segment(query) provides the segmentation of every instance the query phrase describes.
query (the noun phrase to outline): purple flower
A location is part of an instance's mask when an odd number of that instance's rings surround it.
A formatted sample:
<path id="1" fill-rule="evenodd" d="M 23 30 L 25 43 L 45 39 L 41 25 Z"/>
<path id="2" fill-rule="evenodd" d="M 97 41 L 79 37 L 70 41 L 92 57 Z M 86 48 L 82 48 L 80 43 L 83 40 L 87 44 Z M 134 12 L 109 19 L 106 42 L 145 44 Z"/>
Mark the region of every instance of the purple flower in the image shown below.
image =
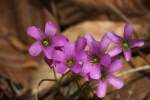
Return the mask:
<path id="1" fill-rule="evenodd" d="M 45 32 L 41 32 L 41 31 L 38 27 L 34 26 L 29 27 L 27 30 L 27 34 L 37 40 L 36 41 L 36 42 L 32 44 L 32 45 L 29 49 L 29 51 L 30 55 L 35 56 L 39 55 L 42 51 L 44 52 L 45 56 L 49 59 L 53 58 L 52 57 L 53 52 L 54 54 L 55 49 L 54 49 L 55 47 L 64 46 L 64 43 L 67 41 L 65 37 L 61 35 L 55 35 L 55 34 L 57 30 L 55 26 L 49 21 L 48 21 L 45 26 Z"/>
<path id="2" fill-rule="evenodd" d="M 98 81 L 97 92 L 96 92 L 98 97 L 102 97 L 101 98 L 105 96 L 106 94 L 107 89 L 107 85 L 108 83 L 110 84 L 117 89 L 119 89 L 123 87 L 123 81 L 118 78 L 117 77 L 113 75 L 113 73 L 121 69 L 122 68 L 122 64 L 120 60 L 116 60 L 110 61 L 112 60 L 106 60 L 105 65 L 100 67 L 101 73 L 100 71 L 101 75 L 100 79 L 98 79 Z"/>
<path id="3" fill-rule="evenodd" d="M 56 52 L 54 56 L 54 60 L 58 61 L 57 62 L 56 64 L 55 62 L 55 69 L 57 72 L 62 74 L 68 71 L 69 70 L 75 73 L 80 73 L 82 65 L 83 64 L 82 59 L 84 59 L 86 55 L 84 51 L 84 49 L 86 45 L 86 39 L 82 37 L 80 39 L 75 42 L 77 43 L 73 43 L 69 42 L 65 44 L 63 51 L 56 51 Z"/>
<path id="4" fill-rule="evenodd" d="M 115 48 L 114 48 L 108 53 L 112 56 L 115 56 L 121 53 L 122 52 L 123 52 L 126 60 L 129 61 L 131 60 L 131 48 L 138 47 L 140 47 L 144 45 L 144 41 L 135 39 L 133 36 L 133 28 L 131 24 L 126 24 L 124 30 L 123 37 L 121 37 L 115 34 L 110 32 L 108 35 L 108 37 L 111 41 L 115 43 Z"/>
<path id="5" fill-rule="evenodd" d="M 100 68 L 101 65 L 105 65 L 105 62 L 108 60 L 110 60 L 110 56 L 109 55 L 105 53 L 106 49 L 108 46 L 110 42 L 111 41 L 107 38 L 107 34 L 105 34 L 105 35 L 100 42 L 95 40 L 90 34 L 88 34 L 86 35 L 87 43 L 89 47 L 88 51 L 86 52 L 87 54 L 87 56 L 84 62 L 82 70 L 82 76 L 84 76 L 88 75 L 90 77 L 88 78 L 95 79 L 99 79 L 101 77 Z"/>

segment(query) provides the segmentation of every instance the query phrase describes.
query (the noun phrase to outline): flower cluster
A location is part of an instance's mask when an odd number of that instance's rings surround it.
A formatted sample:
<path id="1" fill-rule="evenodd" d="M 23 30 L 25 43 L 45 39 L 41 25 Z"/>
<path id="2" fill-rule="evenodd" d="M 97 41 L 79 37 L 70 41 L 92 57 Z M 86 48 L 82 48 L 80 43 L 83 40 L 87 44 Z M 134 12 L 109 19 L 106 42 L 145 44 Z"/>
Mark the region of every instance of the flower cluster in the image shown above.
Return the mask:
<path id="1" fill-rule="evenodd" d="M 112 73 L 118 71 L 122 68 L 122 64 L 120 60 L 118 59 L 118 55 L 122 52 L 123 52 L 126 60 L 129 61 L 131 60 L 131 48 L 144 46 L 144 42 L 142 40 L 138 40 L 133 37 L 133 29 L 132 25 L 128 24 L 126 24 L 124 30 L 123 37 L 121 37 L 112 32 L 108 32 L 104 35 L 100 41 L 95 40 L 93 36 L 89 33 L 87 34 L 83 37 L 78 38 L 75 42 L 70 42 L 65 36 L 61 35 L 55 34 L 57 30 L 55 26 L 52 22 L 48 21 L 45 26 L 45 32 L 43 32 L 38 28 L 34 26 L 29 27 L 27 30 L 28 35 L 36 39 L 36 41 L 29 49 L 29 51 L 30 55 L 35 56 L 39 55 L 42 51 L 43 51 L 45 58 L 46 63 L 51 67 L 49 68 L 54 68 L 57 73 L 63 74 L 69 71 L 73 73 L 77 74 L 81 76 L 87 81 L 89 81 L 96 80 L 98 84 L 97 85 L 97 92 L 96 92 L 98 97 L 103 97 L 106 95 L 107 85 L 108 83 L 115 87 L 117 89 L 119 89 L 123 87 L 123 81 L 122 81 Z M 114 43 L 116 47 L 111 50 L 111 51 L 107 52 L 108 47 L 110 43 Z"/>

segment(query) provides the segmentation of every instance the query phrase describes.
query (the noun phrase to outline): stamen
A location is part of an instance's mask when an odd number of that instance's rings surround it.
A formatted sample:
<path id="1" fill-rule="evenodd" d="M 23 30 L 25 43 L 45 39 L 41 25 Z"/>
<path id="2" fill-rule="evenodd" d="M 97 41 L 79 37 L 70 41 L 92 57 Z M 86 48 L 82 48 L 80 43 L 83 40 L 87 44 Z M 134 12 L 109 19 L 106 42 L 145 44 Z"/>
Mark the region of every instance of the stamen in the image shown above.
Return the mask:
<path id="1" fill-rule="evenodd" d="M 75 63 L 76 62 L 72 59 L 69 59 L 70 60 L 67 60 L 66 64 L 70 69 Z"/>
<path id="2" fill-rule="evenodd" d="M 122 43 L 122 47 L 126 49 L 129 48 L 129 44 L 128 41 L 123 41 Z"/>
<path id="3" fill-rule="evenodd" d="M 100 58 L 98 56 L 94 56 L 94 58 L 93 56 L 91 62 L 95 64 L 99 63 L 100 62 Z"/>
<path id="4" fill-rule="evenodd" d="M 49 38 L 45 38 L 44 40 L 43 38 L 42 44 L 44 47 L 48 47 L 51 43 L 51 42 Z"/>

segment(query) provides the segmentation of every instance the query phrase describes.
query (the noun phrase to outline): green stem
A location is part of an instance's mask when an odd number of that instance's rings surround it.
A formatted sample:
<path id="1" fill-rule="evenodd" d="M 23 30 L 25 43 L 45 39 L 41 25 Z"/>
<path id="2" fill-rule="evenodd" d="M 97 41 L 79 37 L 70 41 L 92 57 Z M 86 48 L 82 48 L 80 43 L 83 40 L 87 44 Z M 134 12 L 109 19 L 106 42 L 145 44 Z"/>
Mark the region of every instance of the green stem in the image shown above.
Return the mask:
<path id="1" fill-rule="evenodd" d="M 45 81 L 56 81 L 56 79 L 43 79 L 39 82 L 38 86 L 39 86 Z"/>
<path id="2" fill-rule="evenodd" d="M 54 77 L 56 81 L 57 83 L 58 81 L 58 79 L 54 68 L 52 68 L 53 70 Z"/>
<path id="3" fill-rule="evenodd" d="M 80 95 L 84 89 L 86 89 L 87 84 L 89 84 L 89 82 L 85 82 L 82 86 L 81 84 L 81 87 L 70 96 L 69 97 L 67 100 L 73 100 L 74 97 L 75 99 L 75 97 Z"/>
<path id="4" fill-rule="evenodd" d="M 79 89 L 80 89 L 80 85 L 77 79 L 76 78 L 75 82 L 78 88 Z"/>

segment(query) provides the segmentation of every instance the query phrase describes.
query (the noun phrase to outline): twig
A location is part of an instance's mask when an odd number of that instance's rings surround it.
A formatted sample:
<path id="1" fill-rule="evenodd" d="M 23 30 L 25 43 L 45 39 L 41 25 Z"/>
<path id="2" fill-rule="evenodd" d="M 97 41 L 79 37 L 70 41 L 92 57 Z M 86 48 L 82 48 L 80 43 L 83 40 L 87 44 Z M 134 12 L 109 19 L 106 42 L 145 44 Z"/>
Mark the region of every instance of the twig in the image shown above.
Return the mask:
<path id="1" fill-rule="evenodd" d="M 129 70 L 118 74 L 116 76 L 120 77 L 131 74 L 137 72 L 145 70 L 150 69 L 150 66 L 148 65 L 147 65 L 143 67 L 140 67 L 132 69 Z"/>
<path id="2" fill-rule="evenodd" d="M 106 7 L 107 6 L 118 15 L 121 17 L 119 18 L 121 18 L 128 23 L 130 23 L 131 25 L 132 21 L 127 18 L 128 17 L 124 15 L 120 10 L 110 3 L 109 2 L 105 2 Z M 133 33 L 137 39 L 138 38 L 139 38 L 136 31 L 133 32 L 135 33 Z"/>
<path id="3" fill-rule="evenodd" d="M 129 23 L 131 23 L 131 22 L 121 11 L 112 4 L 108 2 L 105 2 L 105 5 L 108 7 L 118 15 L 125 21 Z"/>
<path id="4" fill-rule="evenodd" d="M 144 59 L 149 66 L 150 64 L 149 60 L 144 53 L 139 50 L 137 50 L 138 54 L 142 57 L 140 58 L 143 58 L 143 61 Z"/>
<path id="5" fill-rule="evenodd" d="M 10 85 L 13 91 L 14 91 L 17 96 L 21 95 L 22 92 L 18 89 L 17 88 L 12 81 L 10 81 Z"/>
<path id="6" fill-rule="evenodd" d="M 32 21 L 31 17 L 32 17 L 28 10 L 30 8 L 29 1 L 30 0 L 23 0 L 17 1 L 19 0 L 13 0 L 14 2 L 14 6 L 16 14 L 15 18 L 17 19 L 15 19 L 17 23 L 17 27 L 18 31 L 16 31 L 20 34 L 17 34 L 17 35 L 22 42 L 26 44 L 29 43 L 29 38 L 27 36 L 25 31 L 27 26 L 31 25 Z"/>

